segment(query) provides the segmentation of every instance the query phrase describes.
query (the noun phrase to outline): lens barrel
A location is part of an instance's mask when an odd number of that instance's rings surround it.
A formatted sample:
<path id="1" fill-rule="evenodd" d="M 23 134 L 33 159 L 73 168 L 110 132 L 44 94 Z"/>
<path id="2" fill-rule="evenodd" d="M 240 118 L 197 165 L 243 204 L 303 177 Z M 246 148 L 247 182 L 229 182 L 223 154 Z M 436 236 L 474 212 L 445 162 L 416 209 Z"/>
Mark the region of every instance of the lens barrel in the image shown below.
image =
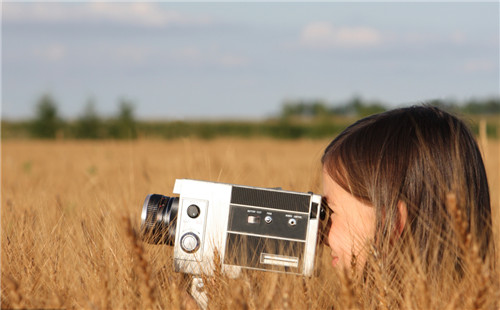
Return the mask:
<path id="1" fill-rule="evenodd" d="M 143 240 L 152 244 L 164 244 L 173 245 L 175 240 L 176 223 L 179 201 L 179 197 L 170 197 L 157 194 L 149 194 L 146 198 L 143 205 L 141 216 L 141 235 Z"/>

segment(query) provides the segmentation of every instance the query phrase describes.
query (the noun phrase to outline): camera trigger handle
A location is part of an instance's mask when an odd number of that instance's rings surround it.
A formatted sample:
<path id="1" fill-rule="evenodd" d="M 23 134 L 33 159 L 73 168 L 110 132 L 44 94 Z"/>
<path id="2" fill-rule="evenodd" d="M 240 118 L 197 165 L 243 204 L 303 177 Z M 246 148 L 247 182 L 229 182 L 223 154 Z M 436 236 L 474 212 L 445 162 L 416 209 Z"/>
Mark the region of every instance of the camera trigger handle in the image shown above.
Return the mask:
<path id="1" fill-rule="evenodd" d="M 202 310 L 206 310 L 208 305 L 208 299 L 202 278 L 200 277 L 193 276 L 191 279 L 191 285 L 190 294 L 198 305 Z"/>

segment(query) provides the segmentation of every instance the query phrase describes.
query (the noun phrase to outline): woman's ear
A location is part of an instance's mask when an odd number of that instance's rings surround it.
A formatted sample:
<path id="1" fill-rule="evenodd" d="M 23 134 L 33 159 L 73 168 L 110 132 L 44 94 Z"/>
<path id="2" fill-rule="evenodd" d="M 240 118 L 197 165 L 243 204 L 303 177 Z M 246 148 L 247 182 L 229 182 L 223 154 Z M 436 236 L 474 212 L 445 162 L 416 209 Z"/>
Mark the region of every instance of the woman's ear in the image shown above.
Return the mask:
<path id="1" fill-rule="evenodd" d="M 406 203 L 400 200 L 397 205 L 399 216 L 399 220 L 396 227 L 396 231 L 395 232 L 398 237 L 401 235 L 404 228 L 406 224 L 408 215 L 408 212 Z"/>

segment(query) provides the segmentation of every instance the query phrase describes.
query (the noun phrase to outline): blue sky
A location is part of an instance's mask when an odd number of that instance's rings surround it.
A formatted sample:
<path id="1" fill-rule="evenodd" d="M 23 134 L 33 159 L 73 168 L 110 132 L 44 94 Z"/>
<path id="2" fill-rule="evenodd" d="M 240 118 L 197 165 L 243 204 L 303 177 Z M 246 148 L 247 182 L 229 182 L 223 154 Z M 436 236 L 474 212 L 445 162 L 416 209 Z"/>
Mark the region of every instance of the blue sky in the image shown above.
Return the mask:
<path id="1" fill-rule="evenodd" d="M 17 119 L 32 117 L 37 99 L 44 93 L 50 93 L 56 99 L 63 117 L 74 118 L 81 114 L 86 103 L 92 98 L 100 114 L 111 115 L 116 112 L 119 100 L 123 98 L 135 102 L 137 116 L 144 119 L 261 118 L 278 113 L 284 100 L 319 99 L 332 104 L 339 104 L 355 95 L 385 102 L 392 106 L 406 105 L 432 99 L 453 99 L 461 101 L 476 97 L 499 96 L 499 4 L 494 2 L 400 3 L 392 2 L 318 3 L 168 3 L 38 2 L 24 3 L 4 2 L 2 9 L 2 118 Z"/>

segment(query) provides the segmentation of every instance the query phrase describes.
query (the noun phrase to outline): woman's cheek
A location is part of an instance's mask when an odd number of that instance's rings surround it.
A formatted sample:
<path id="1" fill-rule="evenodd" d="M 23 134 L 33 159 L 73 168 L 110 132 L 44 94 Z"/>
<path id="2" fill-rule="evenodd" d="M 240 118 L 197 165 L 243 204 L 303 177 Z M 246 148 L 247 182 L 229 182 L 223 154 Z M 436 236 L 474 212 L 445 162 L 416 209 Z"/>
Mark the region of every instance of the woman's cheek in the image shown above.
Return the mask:
<path id="1" fill-rule="evenodd" d="M 343 254 L 341 253 L 345 251 L 344 249 L 349 241 L 347 240 L 345 235 L 342 231 L 342 226 L 337 223 L 332 225 L 330 229 L 328 237 L 330 246 L 331 248 L 334 252 L 333 254 L 338 255 L 336 256 Z"/>
<path id="2" fill-rule="evenodd" d="M 337 220 L 332 221 L 333 224 L 330 229 L 328 237 L 329 245 L 332 250 L 332 254 L 340 259 L 339 264 L 342 265 L 350 265 L 351 256 L 355 250 L 359 247 L 356 243 L 357 236 L 353 235 L 353 229 L 349 227 L 349 223 L 341 221 L 337 217 Z"/>

